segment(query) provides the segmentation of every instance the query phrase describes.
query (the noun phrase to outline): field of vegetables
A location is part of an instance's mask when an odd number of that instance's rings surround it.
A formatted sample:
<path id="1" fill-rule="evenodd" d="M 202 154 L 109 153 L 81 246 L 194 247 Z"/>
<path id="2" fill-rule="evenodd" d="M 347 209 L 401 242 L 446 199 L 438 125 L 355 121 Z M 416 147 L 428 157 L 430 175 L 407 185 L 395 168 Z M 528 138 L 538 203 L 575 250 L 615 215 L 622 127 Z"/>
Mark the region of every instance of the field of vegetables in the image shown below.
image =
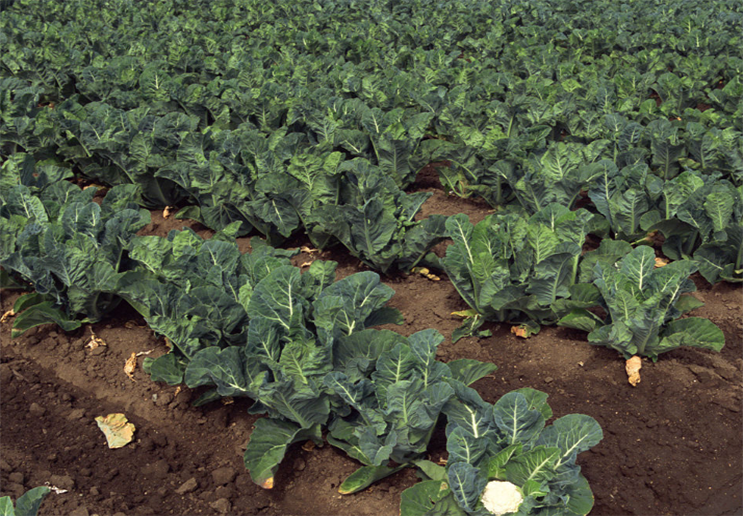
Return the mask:
<path id="1" fill-rule="evenodd" d="M 743 4 L 738 0 L 496 0 L 326 0 L 157 0 L 1 0 L 0 7 L 0 305 L 2 312 L 0 494 L 15 500 L 33 487 L 49 485 L 38 514 L 433 515 L 735 515 L 743 510 Z M 115 446 L 101 416 L 123 413 L 135 427 L 132 439 Z"/>

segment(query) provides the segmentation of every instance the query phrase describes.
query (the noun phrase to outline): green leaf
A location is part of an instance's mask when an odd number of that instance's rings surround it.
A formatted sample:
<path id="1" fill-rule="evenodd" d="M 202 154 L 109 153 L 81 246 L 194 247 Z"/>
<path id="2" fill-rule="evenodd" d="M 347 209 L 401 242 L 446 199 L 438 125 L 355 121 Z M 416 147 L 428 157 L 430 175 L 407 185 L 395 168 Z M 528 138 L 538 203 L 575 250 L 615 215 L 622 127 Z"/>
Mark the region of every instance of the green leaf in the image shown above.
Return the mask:
<path id="1" fill-rule="evenodd" d="M 171 386 L 183 383 L 183 378 L 186 367 L 185 362 L 178 359 L 175 353 L 171 352 L 156 358 L 146 357 L 143 362 L 143 369 L 151 376 L 151 380 L 155 382 L 164 382 Z"/>
<path id="2" fill-rule="evenodd" d="M 388 389 L 398 382 L 409 379 L 414 373 L 414 369 L 416 362 L 415 357 L 411 351 L 409 346 L 399 344 L 391 350 L 383 352 L 377 361 L 377 366 L 376 371 L 372 374 L 372 378 L 375 384 L 379 399 L 386 399 L 386 393 Z"/>
<path id="3" fill-rule="evenodd" d="M 689 317 L 670 322 L 664 329 L 662 338 L 657 352 L 660 353 L 682 346 L 686 346 L 712 350 L 719 352 L 723 347 L 725 343 L 725 338 L 722 330 L 708 319 L 696 317 Z"/>
<path id="4" fill-rule="evenodd" d="M 460 426 L 456 426 L 448 433 L 447 438 L 448 463 L 453 464 L 459 462 L 464 462 L 476 466 L 487 450 L 487 441 L 484 439 L 477 439 L 464 428 Z"/>
<path id="5" fill-rule="evenodd" d="M 465 319 L 462 325 L 454 330 L 451 337 L 452 343 L 456 343 L 460 338 L 471 336 L 476 336 L 478 328 L 486 321 L 481 315 L 477 314 L 477 315 Z"/>
<path id="6" fill-rule="evenodd" d="M 11 336 L 15 338 L 31 328 L 45 324 L 56 324 L 61 327 L 64 331 L 71 331 L 80 327 L 87 320 L 77 320 L 71 319 L 62 310 L 55 308 L 53 301 L 48 301 L 34 305 L 16 317 L 14 321 Z"/>
<path id="7" fill-rule="evenodd" d="M 587 480 L 582 474 L 579 474 L 577 481 L 569 484 L 566 488 L 566 492 L 568 499 L 566 508 L 574 514 L 582 516 L 588 515 L 593 507 L 594 503 L 594 496 Z"/>
<path id="8" fill-rule="evenodd" d="M 473 466 L 465 462 L 458 462 L 448 466 L 448 474 L 449 486 L 459 506 L 469 512 L 474 512 L 487 483 L 487 479 Z"/>
<path id="9" fill-rule="evenodd" d="M 42 486 L 31 489 L 16 500 L 15 516 L 36 516 L 43 500 L 46 495 L 50 492 L 50 487 Z"/>
<path id="10" fill-rule="evenodd" d="M 529 409 L 539 411 L 545 419 L 545 421 L 550 419 L 553 415 L 553 411 L 547 402 L 548 394 L 544 392 L 531 388 L 521 388 L 514 391 L 512 391 L 523 395 L 527 401 Z"/>
<path id="11" fill-rule="evenodd" d="M 13 311 L 18 314 L 33 306 L 38 305 L 48 300 L 46 296 L 42 294 L 36 292 L 34 293 L 24 294 L 17 299 L 13 306 Z"/>
<path id="12" fill-rule="evenodd" d="M 274 488 L 274 475 L 288 448 L 292 443 L 308 439 L 321 440 L 320 425 L 316 425 L 308 429 L 303 429 L 294 423 L 270 418 L 261 418 L 256 421 L 244 454 L 244 463 L 250 474 L 253 482 L 266 489 Z"/>
<path id="13" fill-rule="evenodd" d="M 544 427 L 545 420 L 540 411 L 532 409 L 527 399 L 523 394 L 516 392 L 510 392 L 503 396 L 494 404 L 493 413 L 494 422 L 504 436 L 505 443 L 508 445 L 521 443 L 525 444 L 537 437 Z"/>
<path id="14" fill-rule="evenodd" d="M 603 434 L 601 427 L 592 417 L 581 414 L 569 414 L 554 421 L 552 425 L 546 427 L 537 440 L 537 445 L 543 445 L 549 448 L 559 448 L 561 453 L 554 467 L 557 468 L 562 465 L 573 465 L 578 454 L 591 448 L 602 440 Z"/>
<path id="15" fill-rule="evenodd" d="M 695 297 L 691 295 L 681 295 L 674 305 L 674 307 L 678 310 L 683 314 L 704 306 L 705 303 L 701 301 Z"/>
<path id="16" fill-rule="evenodd" d="M 603 325 L 603 322 L 600 317 L 585 309 L 579 308 L 581 309 L 574 309 L 560 319 L 556 324 L 560 326 L 582 330 L 590 333 L 598 327 Z"/>
<path id="17" fill-rule="evenodd" d="M 629 278 L 634 284 L 639 292 L 645 288 L 647 288 L 648 280 L 654 269 L 655 261 L 655 255 L 652 248 L 645 246 L 640 246 L 635 249 L 626 256 L 622 261 L 621 272 Z"/>
<path id="18" fill-rule="evenodd" d="M 466 385 L 470 385 L 480 379 L 497 370 L 497 365 L 486 362 L 481 362 L 476 360 L 463 358 L 451 361 L 446 364 L 452 372 L 452 378 L 461 382 Z"/>
<path id="19" fill-rule="evenodd" d="M 211 346 L 201 350 L 194 354 L 185 371 L 184 378 L 186 385 L 192 388 L 203 385 L 215 385 L 219 393 L 222 397 L 235 396 L 248 396 L 255 397 L 254 385 L 257 381 L 259 365 L 252 360 L 247 368 L 241 347 L 233 346 L 222 349 L 217 346 Z"/>
<path id="20" fill-rule="evenodd" d="M 400 516 L 427 516 L 434 507 L 437 502 L 448 496 L 451 496 L 451 491 L 445 481 L 439 480 L 427 480 L 419 483 L 403 491 L 400 497 Z M 457 507 L 459 511 L 451 513 L 451 516 L 458 516 L 466 514 L 462 510 Z"/>
<path id="21" fill-rule="evenodd" d="M 489 480 L 504 480 L 506 477 L 506 472 L 505 467 L 514 455 L 520 454 L 523 448 L 523 444 L 519 443 L 518 444 L 510 445 L 500 451 L 495 455 L 489 458 L 486 463 L 487 476 Z"/>
<path id="22" fill-rule="evenodd" d="M 288 331 L 301 325 L 303 318 L 303 307 L 301 295 L 301 276 L 298 268 L 291 266 L 282 266 L 273 270 L 255 286 L 249 303 L 248 312 L 252 318 L 260 316 L 276 322 Z"/>
<path id="23" fill-rule="evenodd" d="M 10 496 L 4 496 L 0 498 L 0 516 L 15 516 L 15 512 L 12 501 Z"/>
<path id="24" fill-rule="evenodd" d="M 519 486 L 531 481 L 541 482 L 551 480 L 555 475 L 554 470 L 561 456 L 561 449 L 553 447 L 537 446 L 530 450 L 515 456 L 505 465 L 506 480 Z"/>
<path id="25" fill-rule="evenodd" d="M 446 480 L 446 468 L 429 460 L 421 460 L 417 461 L 413 461 L 415 466 L 421 469 L 422 473 L 425 474 L 428 479 L 433 480 L 441 481 Z"/>
<path id="26" fill-rule="evenodd" d="M 368 487 L 374 483 L 403 469 L 409 465 L 404 464 L 393 467 L 385 466 L 362 466 L 344 480 L 338 489 L 339 493 L 344 495 L 358 492 Z"/>
<path id="27" fill-rule="evenodd" d="M 11 276 L 7 270 L 0 268 L 0 288 L 7 289 L 13 289 L 28 290 L 28 285 L 21 282 L 17 281 Z"/>

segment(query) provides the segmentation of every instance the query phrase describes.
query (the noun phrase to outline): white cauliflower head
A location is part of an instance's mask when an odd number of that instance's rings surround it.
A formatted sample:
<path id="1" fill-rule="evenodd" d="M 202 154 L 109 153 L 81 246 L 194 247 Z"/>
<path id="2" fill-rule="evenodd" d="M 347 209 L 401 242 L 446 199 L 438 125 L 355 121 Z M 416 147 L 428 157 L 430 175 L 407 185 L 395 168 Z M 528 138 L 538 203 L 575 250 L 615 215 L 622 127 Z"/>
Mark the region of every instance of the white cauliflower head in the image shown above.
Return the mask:
<path id="1" fill-rule="evenodd" d="M 481 500 L 485 508 L 493 514 L 499 516 L 510 513 L 516 512 L 524 499 L 520 489 L 515 485 L 506 481 L 492 481 L 487 484 L 482 496 Z"/>

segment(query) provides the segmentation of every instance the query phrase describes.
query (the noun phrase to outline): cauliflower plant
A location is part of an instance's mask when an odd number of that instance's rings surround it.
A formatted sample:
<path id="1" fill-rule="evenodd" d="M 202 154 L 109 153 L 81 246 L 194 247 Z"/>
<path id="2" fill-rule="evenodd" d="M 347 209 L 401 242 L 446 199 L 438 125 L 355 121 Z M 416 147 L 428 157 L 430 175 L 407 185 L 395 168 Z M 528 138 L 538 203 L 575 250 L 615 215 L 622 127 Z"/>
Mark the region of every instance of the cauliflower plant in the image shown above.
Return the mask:
<path id="1" fill-rule="evenodd" d="M 520 489 L 515 485 L 506 481 L 491 481 L 486 486 L 481 499 L 485 508 L 493 514 L 497 516 L 516 512 L 524 499 Z"/>

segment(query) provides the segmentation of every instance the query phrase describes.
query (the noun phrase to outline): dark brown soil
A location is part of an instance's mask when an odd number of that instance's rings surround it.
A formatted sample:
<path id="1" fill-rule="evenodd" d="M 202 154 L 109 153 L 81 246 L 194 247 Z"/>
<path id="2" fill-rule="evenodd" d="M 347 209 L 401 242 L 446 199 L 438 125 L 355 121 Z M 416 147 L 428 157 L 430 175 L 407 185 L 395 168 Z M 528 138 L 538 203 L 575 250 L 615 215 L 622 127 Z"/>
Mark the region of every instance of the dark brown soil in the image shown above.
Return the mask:
<path id="1" fill-rule="evenodd" d="M 256 417 L 246 414 L 251 400 L 194 408 L 189 404 L 198 393 L 151 382 L 140 366 L 131 381 L 122 370 L 132 352 L 151 351 L 154 357 L 168 350 L 133 310 L 123 307 L 112 320 L 92 326 L 108 346 L 94 350 L 84 348 L 91 329 L 86 328 L 68 335 L 51 326 L 40 327 L 11 342 L 9 322 L 2 325 L 0 491 L 15 498 L 28 489 L 48 482 L 68 492 L 46 496 L 40 515 L 161 515 L 222 514 L 249 515 L 398 515 L 400 492 L 418 481 L 412 470 L 405 470 L 356 495 L 340 496 L 337 485 L 359 465 L 331 446 L 311 449 L 295 445 L 281 465 L 274 490 L 264 490 L 251 483 L 241 458 Z M 727 343 L 721 353 L 685 349 L 664 354 L 657 363 L 644 362 L 641 384 L 634 388 L 627 384 L 622 357 L 609 350 L 588 345 L 584 332 L 548 327 L 527 341 L 514 336 L 506 324 L 489 325 L 494 336 L 480 340 L 468 338 L 451 345 L 449 337 L 460 322 L 450 313 L 467 308 L 446 276 L 436 283 L 419 275 L 395 276 L 385 280 L 397 292 L 390 303 L 404 313 L 406 324 L 389 328 L 407 335 L 426 328 L 436 328 L 448 337 L 438 353 L 443 361 L 464 357 L 495 362 L 500 369 L 474 386 L 491 403 L 512 389 L 529 386 L 547 392 L 556 417 L 571 413 L 585 413 L 597 419 L 604 431 L 604 441 L 578 459 L 595 495 L 594 515 L 743 515 L 743 421 L 742 402 L 743 338 L 743 288 L 728 284 L 708 285 L 699 277 L 697 297 L 707 303 L 694 314 L 709 318 L 723 329 Z M 475 223 L 489 213 L 487 203 L 448 197 L 430 177 L 423 177 L 418 188 L 434 192 L 422 214 L 466 212 Z M 136 426 L 135 442 L 121 449 L 109 450 L 94 417 L 122 411 Z M 339 278 L 365 268 L 340 249 L 296 256 L 297 266 L 318 257 L 339 261 Z M 210 233 L 202 226 L 153 213 L 153 222 L 144 232 L 160 235 L 187 224 L 206 236 Z M 446 455 L 442 431 L 433 438 L 432 458 L 436 460 Z M 10 309 L 19 293 L 3 291 L 2 310 Z M 247 239 L 242 239 L 241 250 L 248 251 Z M 309 245 L 296 238 L 291 245 Z M 443 254 L 445 243 L 435 249 Z"/>

